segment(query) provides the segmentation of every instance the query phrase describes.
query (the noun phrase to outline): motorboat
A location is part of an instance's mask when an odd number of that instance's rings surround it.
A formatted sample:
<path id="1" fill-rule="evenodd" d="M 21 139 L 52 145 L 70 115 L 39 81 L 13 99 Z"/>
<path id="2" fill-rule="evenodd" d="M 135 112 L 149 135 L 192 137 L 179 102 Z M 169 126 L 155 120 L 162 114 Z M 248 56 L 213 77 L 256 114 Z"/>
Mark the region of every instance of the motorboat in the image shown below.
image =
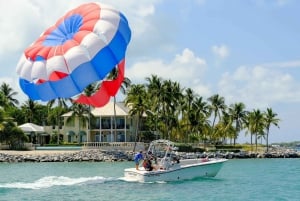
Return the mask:
<path id="1" fill-rule="evenodd" d="M 203 158 L 187 159 L 183 159 L 178 156 L 178 149 L 172 141 L 159 139 L 151 142 L 149 146 L 148 150 L 145 154 L 143 164 L 146 160 L 150 161 L 151 166 L 150 170 L 142 165 L 139 166 L 138 169 L 134 168 L 126 168 L 124 171 L 124 179 L 128 181 L 147 182 L 172 181 L 183 180 L 187 180 L 196 178 L 201 177 L 215 177 L 223 165 L 227 160 L 222 158 Z"/>

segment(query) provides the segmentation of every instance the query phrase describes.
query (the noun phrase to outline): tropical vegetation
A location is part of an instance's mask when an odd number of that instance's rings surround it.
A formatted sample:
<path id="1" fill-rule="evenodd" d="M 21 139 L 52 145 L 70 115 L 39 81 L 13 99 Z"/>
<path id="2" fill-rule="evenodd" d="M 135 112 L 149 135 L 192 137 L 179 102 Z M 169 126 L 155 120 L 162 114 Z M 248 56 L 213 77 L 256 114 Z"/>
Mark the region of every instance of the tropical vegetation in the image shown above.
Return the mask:
<path id="1" fill-rule="evenodd" d="M 259 109 L 246 110 L 246 105 L 241 102 L 227 104 L 225 98 L 218 93 L 206 98 L 197 94 L 190 88 L 184 88 L 178 82 L 170 80 L 165 80 L 155 75 L 145 78 L 146 84 L 132 84 L 127 77 L 122 85 L 122 90 L 125 95 L 124 102 L 130 110 L 130 115 L 135 116 L 136 121 L 135 141 L 147 141 L 159 138 L 164 138 L 179 142 L 211 144 L 217 145 L 222 144 L 229 144 L 235 146 L 237 138 L 242 134 L 249 136 L 251 145 L 256 145 L 264 140 L 268 148 L 268 141 L 270 133 L 270 128 L 273 126 L 279 127 L 280 120 L 277 115 L 270 107 L 263 111 Z M 60 144 L 59 132 L 62 124 L 61 115 L 69 111 L 73 112 L 70 120 L 76 116 L 80 118 L 82 127 L 91 119 L 90 112 L 91 108 L 73 103 L 67 99 L 58 99 L 50 101 L 46 104 L 42 104 L 36 101 L 28 100 L 21 104 L 14 97 L 18 94 L 6 83 L 2 83 L 0 87 L 0 142 L 10 143 L 12 148 L 16 146 L 17 142 L 26 141 L 26 137 L 15 126 L 29 122 L 45 126 L 52 126 L 57 128 L 56 133 L 51 137 L 56 137 L 50 142 Z M 99 83 L 95 86 L 92 85 L 84 92 L 89 95 L 93 94 L 94 90 L 98 88 L 101 83 Z M 112 73 L 110 76 L 112 80 L 116 75 Z M 9 139 L 10 135 L 14 140 Z"/>
<path id="2" fill-rule="evenodd" d="M 232 103 L 228 105 L 225 101 L 225 97 L 215 94 L 206 99 L 198 95 L 190 88 L 182 88 L 179 83 L 168 80 L 164 80 L 156 75 L 152 75 L 146 78 L 146 84 L 133 84 L 129 87 L 125 102 L 131 109 L 131 115 L 136 115 L 139 122 L 144 113 L 147 117 L 144 123 L 152 133 L 158 135 L 162 138 L 166 138 L 179 142 L 197 142 L 207 144 L 231 144 L 235 145 L 238 137 L 241 133 L 247 135 L 250 133 L 251 146 L 253 143 L 253 136 L 256 147 L 259 141 L 264 139 L 268 145 L 270 127 L 274 125 L 278 127 L 280 120 L 277 114 L 271 108 L 267 108 L 265 112 L 259 109 L 247 110 L 245 104 L 241 102 Z M 141 139 L 145 139 L 142 132 L 136 131 L 136 135 L 137 140 Z M 156 136 L 152 135 L 153 139 Z"/>

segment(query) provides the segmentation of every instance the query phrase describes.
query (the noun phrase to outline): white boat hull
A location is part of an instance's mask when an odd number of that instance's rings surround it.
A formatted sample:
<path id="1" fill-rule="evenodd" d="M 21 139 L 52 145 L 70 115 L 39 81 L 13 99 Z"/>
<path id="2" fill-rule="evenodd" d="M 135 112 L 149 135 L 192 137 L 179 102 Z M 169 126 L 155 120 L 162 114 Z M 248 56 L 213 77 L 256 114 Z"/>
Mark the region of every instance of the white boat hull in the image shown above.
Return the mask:
<path id="1" fill-rule="evenodd" d="M 124 171 L 125 180 L 131 181 L 146 182 L 168 181 L 187 180 L 202 177 L 213 177 L 217 175 L 223 164 L 228 159 L 212 159 L 208 161 L 204 162 L 199 159 L 189 159 L 185 160 L 182 160 L 180 163 L 171 165 L 166 171 L 161 169 L 152 171 L 147 171 L 142 168 L 141 167 L 139 171 L 134 168 L 129 168 Z"/>

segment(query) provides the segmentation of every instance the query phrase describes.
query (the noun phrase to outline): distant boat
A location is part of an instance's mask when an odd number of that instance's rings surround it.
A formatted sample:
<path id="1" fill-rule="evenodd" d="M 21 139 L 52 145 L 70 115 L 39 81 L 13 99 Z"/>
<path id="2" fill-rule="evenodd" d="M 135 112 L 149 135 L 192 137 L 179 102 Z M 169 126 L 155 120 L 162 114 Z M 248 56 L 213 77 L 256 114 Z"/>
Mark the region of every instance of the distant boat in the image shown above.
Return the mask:
<path id="1" fill-rule="evenodd" d="M 168 140 L 154 140 L 150 145 L 147 153 L 146 154 L 146 158 L 150 159 L 153 170 L 151 172 L 144 167 L 139 167 L 139 171 L 134 168 L 128 168 L 124 170 L 124 179 L 128 181 L 148 182 L 165 181 L 170 181 L 185 180 L 192 179 L 200 177 L 213 177 L 217 175 L 223 164 L 227 159 L 210 158 L 188 159 L 179 160 L 178 156 L 176 154 L 177 149 L 174 143 Z"/>

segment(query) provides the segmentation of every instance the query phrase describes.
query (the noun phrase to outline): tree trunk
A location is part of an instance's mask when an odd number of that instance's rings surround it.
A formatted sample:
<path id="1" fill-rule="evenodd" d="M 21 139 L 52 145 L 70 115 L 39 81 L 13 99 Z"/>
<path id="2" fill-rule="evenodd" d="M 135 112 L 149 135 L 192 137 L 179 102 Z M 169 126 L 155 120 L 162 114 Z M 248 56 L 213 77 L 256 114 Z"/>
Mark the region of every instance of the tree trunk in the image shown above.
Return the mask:
<path id="1" fill-rule="evenodd" d="M 116 143 L 117 139 L 117 135 L 116 120 L 116 98 L 114 95 L 114 140 Z"/>
<path id="2" fill-rule="evenodd" d="M 57 145 L 59 145 L 59 144 L 60 138 L 59 140 L 60 136 L 60 121 L 59 114 L 57 114 L 57 125 L 58 123 L 57 132 Z"/>
<path id="3" fill-rule="evenodd" d="M 236 145 L 236 141 L 238 134 L 238 124 L 236 120 L 236 129 L 234 139 L 234 147 Z"/>
<path id="4" fill-rule="evenodd" d="M 137 141 L 139 126 L 139 116 L 138 114 L 137 121 L 136 130 L 135 134 L 135 138 L 133 152 L 135 153 Z"/>
<path id="5" fill-rule="evenodd" d="M 257 133 L 255 133 L 255 138 L 256 150 L 256 154 L 257 152 Z"/>
<path id="6" fill-rule="evenodd" d="M 267 152 L 269 151 L 269 145 L 268 141 L 269 129 L 267 129 L 266 140 Z"/>
<path id="7" fill-rule="evenodd" d="M 250 139 L 251 151 L 252 153 L 253 150 L 253 134 L 251 132 L 250 137 L 251 135 Z"/>
<path id="8" fill-rule="evenodd" d="M 90 140 L 91 135 L 90 137 L 91 131 L 91 107 L 89 104 L 89 108 L 88 121 L 88 130 L 87 139 L 86 139 L 88 143 Z"/>

